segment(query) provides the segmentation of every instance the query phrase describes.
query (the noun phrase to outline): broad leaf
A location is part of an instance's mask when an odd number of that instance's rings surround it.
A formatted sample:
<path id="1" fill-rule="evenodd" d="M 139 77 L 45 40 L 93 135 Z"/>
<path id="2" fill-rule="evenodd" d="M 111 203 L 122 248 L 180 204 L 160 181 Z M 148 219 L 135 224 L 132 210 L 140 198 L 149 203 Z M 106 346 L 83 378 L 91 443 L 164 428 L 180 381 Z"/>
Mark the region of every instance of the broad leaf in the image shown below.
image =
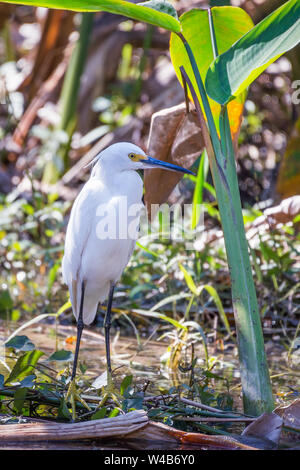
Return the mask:
<path id="1" fill-rule="evenodd" d="M 44 353 L 38 350 L 32 350 L 34 351 L 29 351 L 20 357 L 17 361 L 5 383 L 9 383 L 17 381 L 20 381 L 26 377 L 26 376 L 31 375 L 34 370 L 34 367 L 40 358 Z"/>
<path id="2" fill-rule="evenodd" d="M 9 348 L 12 348 L 18 351 L 29 351 L 35 349 L 35 348 L 34 344 L 30 341 L 28 337 L 24 335 L 25 336 L 17 336 L 13 337 L 10 341 L 5 342 L 5 346 Z"/>
<path id="3" fill-rule="evenodd" d="M 64 350 L 60 350 L 55 352 L 48 358 L 48 361 L 54 361 L 69 362 L 73 361 L 74 357 L 73 353 L 70 351 Z"/>
<path id="4" fill-rule="evenodd" d="M 19 388 L 15 391 L 14 398 L 14 408 L 17 413 L 21 413 L 23 407 L 27 392 L 27 388 Z"/>
<path id="5" fill-rule="evenodd" d="M 104 407 L 94 413 L 91 417 L 91 420 L 95 420 L 102 419 L 106 417 L 106 411 L 107 413 L 106 407 Z"/>
<path id="6" fill-rule="evenodd" d="M 139 3 L 137 4 L 140 6 L 145 6 L 149 8 L 151 8 L 160 12 L 165 13 L 169 15 L 174 17 L 177 21 L 178 20 L 178 16 L 176 11 L 172 4 L 165 0 L 147 0 L 147 1 Z"/>
<path id="7" fill-rule="evenodd" d="M 185 13 L 179 18 L 182 26 L 182 34 L 188 42 L 194 54 L 201 77 L 204 82 L 208 68 L 214 59 L 209 22 L 208 10 L 194 9 Z M 212 16 L 216 38 L 218 53 L 220 54 L 227 50 L 236 41 L 253 27 L 253 22 L 247 13 L 240 8 L 234 7 L 216 7 L 211 9 Z M 197 90 L 199 101 L 201 101 L 196 82 L 185 48 L 180 38 L 175 34 L 171 35 L 170 49 L 171 59 L 179 80 L 182 84 L 181 74 L 179 68 L 183 65 L 194 86 L 195 90 Z M 231 128 L 233 138 L 237 135 L 239 130 L 245 97 L 245 93 L 232 102 L 228 108 Z M 219 121 L 220 105 L 209 99 L 217 130 L 219 126 Z"/>
<path id="8" fill-rule="evenodd" d="M 207 92 L 211 98 L 221 104 L 225 104 L 229 102 L 245 90 L 266 68 L 283 54 L 297 45 L 300 39 L 300 4 L 299 0 L 290 0 L 272 13 L 253 28 L 224 53 L 218 57 L 210 67 L 207 73 L 205 85 Z"/>
<path id="9" fill-rule="evenodd" d="M 6 1 L 3 3 L 10 3 L 35 6 L 58 9 L 87 12 L 102 11 L 123 15 L 132 19 L 145 22 L 175 32 L 180 32 L 180 23 L 176 18 L 176 12 L 172 5 L 164 1 L 151 1 L 147 7 L 146 3 L 139 5 L 127 1 L 121 0 L 42 0 L 22 0 Z"/>
<path id="10" fill-rule="evenodd" d="M 148 141 L 148 153 L 161 160 L 182 166 L 186 168 L 190 168 L 194 162 L 201 154 L 204 147 L 204 144 L 196 113 L 192 111 L 187 116 L 185 110 L 185 103 L 161 110 L 153 114 L 151 120 L 150 133 Z M 164 203 L 171 193 L 174 188 L 182 177 L 181 173 L 175 172 L 168 172 L 158 169 L 145 170 L 144 176 L 145 192 L 145 202 L 147 206 L 148 216 L 153 218 L 155 214 L 154 208 L 154 204 L 160 204 Z"/>

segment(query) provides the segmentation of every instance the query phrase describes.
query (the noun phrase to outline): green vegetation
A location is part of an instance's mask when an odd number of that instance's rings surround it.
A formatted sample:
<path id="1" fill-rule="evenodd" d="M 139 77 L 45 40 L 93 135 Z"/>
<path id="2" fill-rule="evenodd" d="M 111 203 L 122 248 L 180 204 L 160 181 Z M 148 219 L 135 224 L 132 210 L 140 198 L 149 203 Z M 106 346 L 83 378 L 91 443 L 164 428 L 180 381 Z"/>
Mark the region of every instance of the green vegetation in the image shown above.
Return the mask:
<path id="1" fill-rule="evenodd" d="M 135 352 L 124 350 L 114 359 L 116 380 L 123 400 L 121 409 L 112 402 L 100 408 L 105 366 L 98 354 L 90 363 L 83 350 L 79 365 L 79 391 L 91 407 L 89 412 L 77 402 L 79 420 L 106 418 L 136 409 L 146 409 L 150 418 L 182 430 L 225 435 L 241 431 L 248 418 L 272 411 L 276 405 L 298 397 L 296 368 L 299 363 L 299 208 L 297 189 L 290 194 L 295 197 L 289 206 L 275 194 L 276 175 L 295 121 L 298 108 L 288 100 L 292 87 L 292 71 L 297 68 L 297 58 L 285 56 L 290 68 L 271 72 L 266 68 L 299 43 L 300 2 L 290 0 L 256 25 L 244 9 L 227 6 L 189 10 L 178 18 L 174 5 L 164 1 L 152 1 L 136 4 L 119 0 L 86 2 L 61 0 L 39 1 L 14 1 L 27 7 L 11 6 L 17 15 L 25 11 L 35 25 L 35 6 L 63 9 L 44 23 L 43 41 L 34 45 L 39 50 L 30 80 L 25 77 L 18 90 L 5 90 L 5 102 L 0 111 L 2 175 L 0 201 L 0 335 L 3 340 L 0 362 L 0 404 L 1 414 L 71 421 L 69 404 L 65 402 L 73 356 L 73 319 L 68 294 L 62 283 L 61 272 L 65 230 L 71 205 L 86 176 L 84 166 L 102 149 L 114 141 L 133 140 L 146 146 L 151 116 L 155 111 L 185 101 L 187 108 L 193 108 L 200 152 L 190 150 L 188 138 L 183 142 L 184 158 L 169 148 L 163 157 L 192 168 L 198 176 L 185 176 L 172 194 L 171 201 L 190 205 L 185 214 L 183 238 L 171 240 L 163 211 L 158 213 L 152 224 L 152 233 L 143 234 L 116 290 L 112 327 L 116 344 L 120 333 Z M 16 76 L 24 54 L 27 60 L 35 60 L 7 36 L 8 18 L 3 27 L 1 46 L 4 51 L 0 74 L 9 76 L 9 67 L 13 67 Z M 170 82 L 159 81 L 159 67 L 167 70 L 169 31 L 171 35 L 169 53 L 175 72 L 184 92 L 179 100 L 171 101 L 181 91 L 174 80 Z M 72 54 L 61 55 L 47 72 L 37 65 L 39 54 L 61 53 L 61 43 L 74 46 Z M 158 344 L 159 352 L 153 362 L 142 367 L 152 342 Z M 72 11 L 83 12 L 69 17 L 70 25 L 63 35 L 63 14 L 73 15 Z M 100 307 L 94 327 L 102 329 L 104 310 Z M 208 411 L 188 404 L 188 400 L 211 407 Z M 45 340 L 30 338 L 42 330 Z M 69 39 L 77 28 L 80 32 L 75 42 Z M 170 228 L 176 228 L 177 220 L 173 214 Z M 65 74 L 58 75 L 58 65 L 65 69 Z M 164 95 L 172 85 L 176 92 Z M 212 421 L 216 416 L 224 418 L 224 422 Z M 236 429 L 233 417 L 241 420 Z M 154 397 L 165 395 L 163 403 Z M 55 37 L 58 43 L 48 46 Z M 243 405 L 238 394 L 242 389 Z"/>

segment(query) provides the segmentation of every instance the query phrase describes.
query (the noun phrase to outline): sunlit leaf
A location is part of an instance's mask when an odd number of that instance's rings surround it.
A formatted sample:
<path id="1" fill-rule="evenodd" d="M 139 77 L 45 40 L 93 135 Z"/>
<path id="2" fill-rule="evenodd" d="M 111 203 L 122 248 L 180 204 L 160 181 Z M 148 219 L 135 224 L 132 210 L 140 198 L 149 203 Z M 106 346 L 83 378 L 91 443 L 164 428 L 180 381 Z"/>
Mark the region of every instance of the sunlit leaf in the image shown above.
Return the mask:
<path id="1" fill-rule="evenodd" d="M 226 315 L 220 298 L 215 288 L 212 286 L 206 284 L 203 287 L 210 295 L 212 297 L 217 308 L 221 319 L 229 335 L 232 336 L 232 334 L 228 320 Z"/>
<path id="2" fill-rule="evenodd" d="M 186 326 L 185 326 L 174 319 L 172 318 L 157 312 L 144 310 L 140 309 L 135 309 L 134 312 L 141 315 L 146 316 L 155 317 L 153 318 L 158 318 L 167 322 L 179 329 L 187 330 Z"/>
<path id="3" fill-rule="evenodd" d="M 118 408 L 115 408 L 110 412 L 108 417 L 111 418 L 115 417 L 119 415 L 120 411 Z"/>
<path id="4" fill-rule="evenodd" d="M 199 221 L 200 215 L 202 209 L 203 193 L 204 184 L 207 176 L 208 170 L 208 159 L 206 151 L 204 151 L 201 156 L 200 162 L 196 179 L 196 183 L 193 196 L 193 201 L 191 221 L 191 229 L 195 229 L 197 226 Z"/>
<path id="5" fill-rule="evenodd" d="M 17 381 L 20 381 L 30 374 L 34 371 L 34 367 L 37 363 L 40 358 L 44 353 L 38 350 L 32 350 L 34 351 L 29 351 L 20 357 L 18 359 L 10 374 L 5 383 L 9 383 Z"/>
<path id="6" fill-rule="evenodd" d="M 192 278 L 192 277 L 187 271 L 180 263 L 179 266 L 179 267 L 182 272 L 184 276 L 184 278 L 189 288 L 194 295 L 198 296 L 199 292 Z"/>
<path id="7" fill-rule="evenodd" d="M 299 0 L 290 0 L 269 15 L 248 32 L 226 51 L 215 60 L 208 70 L 205 84 L 206 90 L 210 97 L 221 104 L 226 104 L 245 90 L 266 68 L 283 54 L 297 45 L 300 40 L 300 4 Z"/>
<path id="8" fill-rule="evenodd" d="M 176 32 L 180 32 L 180 22 L 175 18 L 177 17 L 173 6 L 167 2 L 162 1 L 158 2 L 150 2 L 149 6 L 135 4 L 128 1 L 118 0 L 33 0 L 7 0 L 3 3 L 10 3 L 35 6 L 58 9 L 88 12 L 103 11 L 126 16 L 132 19 L 145 22 L 157 26 Z"/>
<path id="9" fill-rule="evenodd" d="M 204 82 L 208 68 L 214 59 L 211 40 L 208 14 L 208 10 L 194 9 L 182 14 L 180 18 L 183 35 L 188 42 L 194 54 L 201 77 Z M 215 7 L 211 9 L 219 54 L 225 51 L 236 41 L 253 27 L 253 22 L 247 13 L 241 8 L 224 6 L 226 7 Z M 183 65 L 191 80 L 198 94 L 198 89 L 186 51 L 182 42 L 176 34 L 171 34 L 170 50 L 171 58 L 175 71 L 180 82 L 182 83 L 181 75 L 179 67 Z M 231 129 L 233 137 L 237 135 L 240 127 L 243 104 L 246 96 L 243 92 L 228 108 Z M 219 126 L 219 121 L 220 105 L 210 99 L 209 101 L 213 114 L 217 130 Z M 198 97 L 201 103 L 200 95 Z"/>

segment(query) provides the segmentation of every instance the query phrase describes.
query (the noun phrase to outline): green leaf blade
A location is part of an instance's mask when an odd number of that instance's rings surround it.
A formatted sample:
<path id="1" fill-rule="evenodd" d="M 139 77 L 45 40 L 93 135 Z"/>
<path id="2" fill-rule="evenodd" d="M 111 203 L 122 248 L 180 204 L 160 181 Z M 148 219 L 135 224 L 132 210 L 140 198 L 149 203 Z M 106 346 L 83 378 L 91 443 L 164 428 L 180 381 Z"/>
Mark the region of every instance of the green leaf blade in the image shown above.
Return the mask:
<path id="1" fill-rule="evenodd" d="M 276 10 L 258 24 L 242 37 L 225 52 L 218 57 L 211 65 L 207 72 L 205 84 L 206 90 L 211 98 L 222 105 L 227 104 L 246 89 L 266 68 L 283 54 L 297 45 L 300 40 L 300 2 L 297 0 L 290 0 Z"/>
<path id="2" fill-rule="evenodd" d="M 174 17 L 174 11 L 169 7 L 161 10 L 155 9 L 149 6 L 135 4 L 128 1 L 120 0 L 87 0 L 89 1 L 80 0 L 13 0 L 15 1 L 7 0 L 3 3 L 10 3 L 35 6 L 58 9 L 62 9 L 75 11 L 86 12 L 104 11 L 115 14 L 123 15 L 134 20 L 146 22 L 155 26 L 161 27 L 173 32 L 181 32 L 180 22 Z M 172 11 L 173 14 L 166 13 L 166 11 Z M 154 2 L 157 3 L 165 3 L 163 2 Z"/>
<path id="3" fill-rule="evenodd" d="M 19 357 L 17 361 L 5 383 L 5 384 L 17 381 L 20 381 L 26 377 L 26 376 L 31 375 L 34 370 L 34 368 L 40 358 L 44 353 L 38 350 L 32 350 L 34 351 L 29 351 L 23 355 Z"/>
<path id="4" fill-rule="evenodd" d="M 200 9 L 193 9 L 180 16 L 180 21 L 182 29 L 182 33 L 192 50 L 194 55 L 203 83 L 210 65 L 214 61 L 213 47 L 212 49 L 208 10 Z M 229 6 L 230 7 L 215 7 L 211 9 L 215 32 L 218 52 L 222 53 L 229 49 L 233 44 L 253 27 L 253 22 L 249 15 L 241 8 Z M 182 79 L 179 66 L 183 66 L 189 76 L 201 102 L 200 96 L 190 61 L 184 46 L 177 34 L 171 34 L 170 47 L 170 52 L 171 60 L 180 83 L 182 84 Z M 233 136 L 238 134 L 246 93 L 242 93 L 231 105 L 229 110 L 230 122 Z M 209 104 L 211 108 L 215 124 L 218 130 L 219 124 L 220 105 L 209 98 Z"/>

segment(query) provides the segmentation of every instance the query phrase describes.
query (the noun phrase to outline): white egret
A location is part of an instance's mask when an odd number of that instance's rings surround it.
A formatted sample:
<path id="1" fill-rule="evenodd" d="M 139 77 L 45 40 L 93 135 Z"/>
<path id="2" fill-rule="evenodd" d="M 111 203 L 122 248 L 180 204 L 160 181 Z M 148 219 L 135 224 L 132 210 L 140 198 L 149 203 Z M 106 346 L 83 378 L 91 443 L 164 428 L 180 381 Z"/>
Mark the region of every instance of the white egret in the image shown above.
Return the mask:
<path id="1" fill-rule="evenodd" d="M 66 234 L 64 255 L 62 263 L 63 278 L 69 289 L 73 313 L 77 321 L 77 339 L 71 380 L 67 395 L 71 402 L 74 418 L 75 408 L 75 398 L 83 402 L 81 398 L 76 394 L 75 381 L 77 363 L 81 336 L 84 326 L 92 323 L 96 315 L 98 303 L 104 301 L 108 296 L 108 301 L 104 323 L 106 350 L 107 374 L 107 392 L 105 396 L 113 396 L 113 385 L 111 373 L 110 345 L 109 341 L 110 317 L 114 288 L 129 260 L 133 252 L 137 236 L 137 231 L 130 235 L 128 228 L 131 222 L 137 227 L 139 220 L 139 212 L 142 206 L 143 182 L 136 170 L 154 168 L 160 168 L 192 174 L 192 172 L 181 167 L 152 158 L 137 146 L 130 143 L 118 143 L 110 146 L 97 155 L 92 162 L 93 168 L 90 177 L 77 197 L 72 208 Z M 108 230 L 103 230 L 105 225 Z M 130 213 L 131 208 L 135 209 Z"/>

